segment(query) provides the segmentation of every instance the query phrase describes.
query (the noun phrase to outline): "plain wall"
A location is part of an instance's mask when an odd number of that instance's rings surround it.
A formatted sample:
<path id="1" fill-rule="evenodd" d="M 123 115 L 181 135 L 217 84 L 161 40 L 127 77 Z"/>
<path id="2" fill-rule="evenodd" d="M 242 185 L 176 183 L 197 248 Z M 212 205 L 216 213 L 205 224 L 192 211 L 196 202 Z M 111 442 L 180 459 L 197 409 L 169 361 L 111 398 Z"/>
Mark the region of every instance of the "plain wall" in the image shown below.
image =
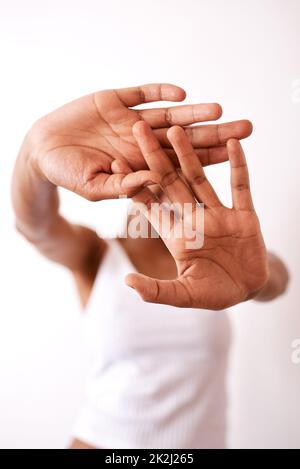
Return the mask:
<path id="1" fill-rule="evenodd" d="M 300 447 L 300 365 L 291 363 L 292 341 L 300 336 L 299 286 L 300 272 L 299 174 L 300 70 L 300 0 L 184 0 L 152 0 L 68 1 L 0 0 L 0 133 L 1 137 L 0 178 L 0 447 L 13 448 L 65 447 L 70 437 L 73 423 L 82 398 L 86 361 L 82 337 L 81 318 L 77 295 L 71 278 L 64 269 L 45 260 L 15 232 L 9 191 L 12 168 L 24 135 L 37 118 L 66 102 L 93 91 L 113 87 L 122 87 L 151 82 L 170 82 L 183 86 L 187 92 L 187 102 L 220 102 L 224 109 L 223 121 L 244 118 L 252 119 L 255 129 L 253 135 L 244 145 L 248 160 L 254 197 L 267 245 L 285 259 L 291 272 L 290 288 L 285 296 L 269 304 L 249 302 L 232 309 L 230 313 L 235 333 L 230 380 L 231 397 L 230 416 L 230 445 L 234 447 Z M 89 203 L 72 194 L 62 192 L 62 210 L 70 219 L 99 228 L 111 229 L 118 224 L 119 210 L 109 222 L 107 212 L 115 202 Z M 230 202 L 227 164 L 208 170 L 223 200 Z"/>

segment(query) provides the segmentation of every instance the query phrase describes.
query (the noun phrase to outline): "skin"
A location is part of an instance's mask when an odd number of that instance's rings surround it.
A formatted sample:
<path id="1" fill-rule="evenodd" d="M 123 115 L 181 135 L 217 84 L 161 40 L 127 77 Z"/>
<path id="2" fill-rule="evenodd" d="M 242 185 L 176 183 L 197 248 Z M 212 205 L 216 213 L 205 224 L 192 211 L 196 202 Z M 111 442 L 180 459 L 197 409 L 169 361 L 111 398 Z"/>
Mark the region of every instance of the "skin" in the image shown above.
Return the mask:
<path id="1" fill-rule="evenodd" d="M 173 124 L 184 126 L 201 122 L 219 119 L 223 113 L 219 104 L 202 104 L 178 106 L 167 108 L 139 110 L 130 109 L 133 106 L 154 101 L 182 101 L 185 97 L 185 93 L 181 88 L 166 84 L 151 84 L 133 88 L 101 91 L 81 98 L 68 104 L 39 120 L 33 127 L 27 140 L 35 150 L 31 157 L 40 176 L 53 184 L 70 190 L 92 201 L 102 200 L 106 198 L 118 198 L 120 194 L 133 195 L 141 186 L 157 182 L 157 175 L 149 170 L 138 146 L 132 134 L 132 126 L 138 121 L 142 119 L 149 123 L 170 156 L 176 161 L 176 155 L 167 138 L 167 129 Z M 251 134 L 253 125 L 248 121 L 244 120 L 226 124 L 189 127 L 186 131 L 204 165 L 218 163 L 227 159 L 225 144 L 229 138 L 245 138 Z M 134 171 L 130 174 L 122 174 L 121 167 L 124 162 Z"/>
<path id="2" fill-rule="evenodd" d="M 187 252 L 182 241 L 157 238 L 124 239 L 119 241 L 139 274 L 130 274 L 127 278 L 128 285 L 137 290 L 145 300 L 200 308 L 219 309 L 253 297 L 261 301 L 269 301 L 285 291 L 288 280 L 286 268 L 279 258 L 266 252 L 257 217 L 252 205 L 246 165 L 240 145 L 236 140 L 249 136 L 253 128 L 248 121 L 187 127 L 191 124 L 219 118 L 221 114 L 220 105 L 206 104 L 146 110 L 132 110 L 132 106 L 145 102 L 164 100 L 181 101 L 185 96 L 183 89 L 170 85 L 156 84 L 120 90 L 106 90 L 82 98 L 66 105 L 38 121 L 28 133 L 20 151 L 13 177 L 12 198 L 16 216 L 16 228 L 46 257 L 67 267 L 75 278 L 83 307 L 88 300 L 97 272 L 107 248 L 105 241 L 99 238 L 93 230 L 70 223 L 59 214 L 58 187 L 64 187 L 92 201 L 118 197 L 121 193 L 133 197 L 137 202 L 169 199 L 195 202 L 191 194 L 205 203 L 205 247 L 197 252 Z M 226 208 L 220 202 L 203 174 L 203 166 L 228 160 L 228 153 L 232 170 L 233 209 Z M 85 443 L 74 440 L 71 447 L 90 448 Z M 185 184 L 176 176 L 179 165 L 185 178 Z"/>
<path id="3" fill-rule="evenodd" d="M 190 203 L 195 212 L 197 208 L 196 200 L 205 204 L 204 221 L 204 244 L 198 249 L 187 248 L 188 239 L 184 234 L 179 238 L 170 233 L 168 237 L 163 238 L 163 226 L 162 209 L 151 221 L 173 257 L 177 270 L 176 278 L 172 280 L 159 280 L 139 274 L 130 274 L 126 280 L 127 284 L 138 291 L 142 298 L 146 301 L 182 307 L 190 307 L 215 310 L 227 308 L 260 294 L 269 281 L 269 266 L 267 253 L 261 231 L 259 221 L 254 209 L 250 189 L 249 178 L 245 156 L 238 140 L 230 139 L 227 143 L 227 147 L 231 169 L 231 186 L 233 205 L 230 209 L 223 205 L 205 175 L 202 165 L 182 128 L 174 125 L 168 132 L 168 138 L 177 154 L 184 179 L 180 177 L 172 162 L 160 145 L 155 135 L 148 124 L 144 122 L 139 122 L 134 125 L 133 132 L 149 167 L 161 175 L 162 194 L 156 194 L 146 187 L 132 199 L 137 202 L 144 204 L 144 213 L 150 221 L 150 205 L 156 202 L 161 203 L 166 196 L 173 203 Z M 195 219 L 183 217 L 183 221 L 190 224 L 195 231 Z M 173 231 L 178 222 L 174 221 Z"/>
<path id="4" fill-rule="evenodd" d="M 185 91 L 176 86 L 167 84 L 150 84 L 137 87 L 117 90 L 106 90 L 94 93 L 67 104 L 36 122 L 29 131 L 21 148 L 14 172 L 12 186 L 12 198 L 16 216 L 16 228 L 48 258 L 67 267 L 75 276 L 83 305 L 87 300 L 100 262 L 105 250 L 105 243 L 100 240 L 95 232 L 85 227 L 72 224 L 60 215 L 57 187 L 64 187 L 92 201 L 118 197 L 124 194 L 131 196 L 138 192 L 141 188 L 159 181 L 161 175 L 149 170 L 138 145 L 132 133 L 132 125 L 142 119 L 152 126 L 157 137 L 170 157 L 178 164 L 176 155 L 167 138 L 167 131 L 172 123 L 185 126 L 199 122 L 220 118 L 222 110 L 218 104 L 200 104 L 141 110 L 135 110 L 130 108 L 141 103 L 162 100 L 182 101 L 185 97 Z M 203 165 L 216 164 L 228 159 L 225 143 L 230 138 L 245 138 L 252 133 L 252 124 L 246 120 L 227 123 L 185 127 L 185 131 Z"/>

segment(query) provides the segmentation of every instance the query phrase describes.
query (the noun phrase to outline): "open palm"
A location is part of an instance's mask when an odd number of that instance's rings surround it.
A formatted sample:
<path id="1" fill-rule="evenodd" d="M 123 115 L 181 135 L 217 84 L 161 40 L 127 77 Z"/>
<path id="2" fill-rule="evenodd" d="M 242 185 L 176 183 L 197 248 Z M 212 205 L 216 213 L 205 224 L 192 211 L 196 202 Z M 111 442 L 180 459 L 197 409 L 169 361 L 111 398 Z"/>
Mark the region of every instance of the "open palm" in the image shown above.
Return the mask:
<path id="1" fill-rule="evenodd" d="M 143 190 L 133 198 L 137 202 L 142 203 L 145 214 L 160 234 L 176 263 L 178 275 L 174 281 L 153 279 L 139 274 L 130 274 L 127 278 L 127 284 L 136 289 L 146 301 L 168 304 L 175 306 L 201 308 L 217 310 L 236 304 L 247 299 L 264 286 L 267 280 L 267 255 L 257 216 L 254 210 L 250 191 L 246 161 L 239 140 L 228 140 L 227 146 L 231 167 L 231 182 L 233 201 L 233 209 L 223 206 L 213 188 L 207 180 L 201 164 L 182 128 L 176 126 L 169 129 L 168 136 L 179 159 L 183 177 L 179 173 L 160 145 L 155 136 L 147 124 L 142 122 L 135 125 L 134 134 L 150 169 L 161 174 L 162 197 L 158 197 L 148 188 Z M 167 197 L 172 204 L 176 203 L 183 207 L 188 204 L 192 207 L 189 213 L 182 211 L 181 216 L 173 219 L 170 232 L 164 231 L 164 206 L 160 205 L 158 210 L 150 212 L 153 203 L 159 203 Z M 194 240 L 199 234 L 203 236 L 203 246 L 191 246 L 191 237 L 181 230 L 182 236 L 176 236 L 178 224 L 191 226 Z M 200 208 L 198 202 L 204 203 L 204 225 L 197 224 L 197 212 Z"/>
<path id="2" fill-rule="evenodd" d="M 149 169 L 132 134 L 132 126 L 140 119 L 149 123 L 170 158 L 176 163 L 177 157 L 167 138 L 167 131 L 171 124 L 186 126 L 199 122 L 219 119 L 223 110 L 216 104 L 185 105 L 168 108 L 144 109 L 130 109 L 134 106 L 154 101 L 182 101 L 185 97 L 185 92 L 177 86 L 165 84 L 150 84 L 138 87 L 115 90 L 105 90 L 83 97 L 64 106 L 39 120 L 34 126 L 31 137 L 34 141 L 36 167 L 46 179 L 55 185 L 71 190 L 90 200 L 99 200 L 107 198 L 117 198 L 120 194 L 132 195 L 140 188 L 157 182 L 157 174 Z M 206 125 L 186 128 L 187 133 L 203 165 L 217 163 L 227 159 L 227 153 L 224 145 L 230 137 L 243 138 L 251 134 L 251 124 L 247 121 L 237 121 L 230 123 L 215 125 Z M 132 171 L 129 175 L 124 169 L 129 166 Z"/>

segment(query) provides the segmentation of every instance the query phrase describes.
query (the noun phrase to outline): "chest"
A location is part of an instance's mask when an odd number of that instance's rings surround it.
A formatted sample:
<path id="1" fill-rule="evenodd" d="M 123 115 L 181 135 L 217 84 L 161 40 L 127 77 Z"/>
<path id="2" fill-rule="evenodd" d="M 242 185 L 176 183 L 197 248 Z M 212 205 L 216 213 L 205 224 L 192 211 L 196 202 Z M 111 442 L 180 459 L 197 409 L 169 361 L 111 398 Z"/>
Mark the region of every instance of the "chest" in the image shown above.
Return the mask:
<path id="1" fill-rule="evenodd" d="M 160 240 L 142 239 L 136 240 L 124 240 L 122 246 L 135 269 L 141 274 L 155 278 L 169 280 L 177 277 L 177 269 L 174 260 L 168 250 L 161 244 L 164 243 Z"/>

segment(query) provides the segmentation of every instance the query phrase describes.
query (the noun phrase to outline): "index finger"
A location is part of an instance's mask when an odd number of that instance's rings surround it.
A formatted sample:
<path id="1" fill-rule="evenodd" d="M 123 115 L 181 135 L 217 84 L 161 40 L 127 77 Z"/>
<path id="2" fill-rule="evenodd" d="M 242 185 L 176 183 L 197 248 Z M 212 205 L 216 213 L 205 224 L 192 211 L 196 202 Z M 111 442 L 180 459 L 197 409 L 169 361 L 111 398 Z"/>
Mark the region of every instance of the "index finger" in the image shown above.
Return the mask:
<path id="1" fill-rule="evenodd" d="M 203 103 L 200 104 L 176 106 L 167 108 L 147 109 L 139 111 L 140 116 L 146 121 L 147 121 L 152 128 L 169 127 L 175 125 L 181 125 L 179 126 L 190 125 L 199 122 L 215 120 L 219 119 L 222 114 L 222 109 L 220 105 L 216 103 Z"/>
<path id="2" fill-rule="evenodd" d="M 193 202 L 194 200 L 191 192 L 180 178 L 176 169 L 170 159 L 161 147 L 150 126 L 144 121 L 138 121 L 133 127 L 133 132 L 141 151 L 150 170 L 161 175 L 161 185 L 172 202 L 186 203 L 187 202 Z"/>
<path id="3" fill-rule="evenodd" d="M 241 145 L 239 141 L 234 139 L 230 139 L 227 144 L 228 153 L 230 162 L 231 170 L 231 187 L 232 193 L 233 207 L 237 210 L 254 210 L 250 187 L 249 177 L 246 159 Z"/>
<path id="4" fill-rule="evenodd" d="M 248 137 L 252 132 L 252 124 L 247 119 L 219 124 L 210 124 L 191 127 L 188 127 L 184 129 L 190 141 L 194 148 L 206 148 L 226 144 L 231 137 L 239 140 Z M 171 147 L 167 134 L 168 128 L 154 129 L 154 132 L 163 146 L 167 147 Z"/>
<path id="5" fill-rule="evenodd" d="M 117 95 L 124 106 L 129 107 L 136 106 L 140 104 L 158 101 L 182 101 L 185 99 L 186 95 L 185 91 L 181 88 L 175 85 L 166 83 L 156 83 L 152 84 L 149 84 L 133 87 L 117 89 L 113 90 Z"/>

